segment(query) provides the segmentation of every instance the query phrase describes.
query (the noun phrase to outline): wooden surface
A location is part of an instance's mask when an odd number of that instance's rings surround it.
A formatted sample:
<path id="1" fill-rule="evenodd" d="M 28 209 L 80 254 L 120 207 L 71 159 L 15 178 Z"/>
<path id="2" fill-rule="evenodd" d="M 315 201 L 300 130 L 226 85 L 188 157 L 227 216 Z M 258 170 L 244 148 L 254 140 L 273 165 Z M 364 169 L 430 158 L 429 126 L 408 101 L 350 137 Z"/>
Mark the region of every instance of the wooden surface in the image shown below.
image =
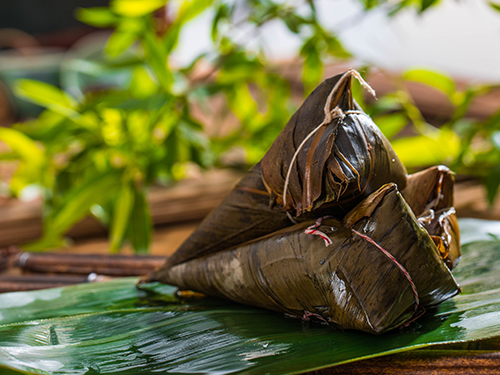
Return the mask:
<path id="1" fill-rule="evenodd" d="M 500 374 L 500 339 L 495 338 L 474 342 L 469 342 L 432 346 L 422 349 L 412 350 L 400 353 L 363 360 L 310 372 L 306 375 L 352 375 L 356 374 L 365 375 L 394 375 L 398 374 L 407 375 L 413 374 L 418 375 L 425 375 L 456 374 L 460 375 L 471 374 L 485 375 L 490 374 Z"/>
<path id="2" fill-rule="evenodd" d="M 352 374 L 367 375 L 432 375 L 445 374 L 464 375 L 472 374 L 477 375 L 496 374 L 500 374 L 500 352 L 488 350 L 464 350 L 460 351 L 435 349 L 431 350 L 417 350 L 355 362 L 348 364 L 333 367 L 308 373 L 308 375 L 334 375 L 343 374 L 348 375 Z"/>

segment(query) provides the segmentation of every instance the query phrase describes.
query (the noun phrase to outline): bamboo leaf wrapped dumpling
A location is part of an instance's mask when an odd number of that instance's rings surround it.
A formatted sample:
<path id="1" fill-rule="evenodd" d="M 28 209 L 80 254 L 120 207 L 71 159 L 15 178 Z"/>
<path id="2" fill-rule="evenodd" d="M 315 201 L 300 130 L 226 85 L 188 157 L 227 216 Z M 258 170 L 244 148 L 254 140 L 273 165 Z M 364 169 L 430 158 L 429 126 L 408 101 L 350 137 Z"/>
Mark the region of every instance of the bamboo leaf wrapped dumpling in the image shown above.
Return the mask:
<path id="1" fill-rule="evenodd" d="M 287 211 L 298 216 L 297 221 L 308 220 L 324 213 L 340 218 L 364 198 L 386 183 L 395 182 L 401 190 L 406 186 L 406 171 L 388 141 L 372 121 L 353 100 L 351 88 L 351 77 L 360 75 L 352 69 L 344 73 L 326 80 L 313 91 L 290 120 L 264 157 L 262 161 L 253 167 L 223 202 L 208 215 L 194 232 L 167 261 L 167 267 L 238 245 L 289 226 L 291 222 L 287 217 Z M 283 199 L 286 176 L 290 170 L 290 177 L 287 187 L 289 198 L 285 203 Z M 310 133 L 312 137 L 298 150 L 299 146 Z M 312 134 L 319 124 L 323 124 L 319 130 Z"/>
<path id="2" fill-rule="evenodd" d="M 149 278 L 213 296 L 227 298 L 237 302 L 295 315 L 306 319 L 312 316 L 346 329 L 355 329 L 377 334 L 400 326 L 412 318 L 414 314 L 426 306 L 437 304 L 459 292 L 459 288 L 429 234 L 419 223 L 397 188 L 395 184 L 387 184 L 366 198 L 340 221 L 331 217 L 298 224 L 234 248 L 210 254 L 170 267 L 161 269 Z"/>

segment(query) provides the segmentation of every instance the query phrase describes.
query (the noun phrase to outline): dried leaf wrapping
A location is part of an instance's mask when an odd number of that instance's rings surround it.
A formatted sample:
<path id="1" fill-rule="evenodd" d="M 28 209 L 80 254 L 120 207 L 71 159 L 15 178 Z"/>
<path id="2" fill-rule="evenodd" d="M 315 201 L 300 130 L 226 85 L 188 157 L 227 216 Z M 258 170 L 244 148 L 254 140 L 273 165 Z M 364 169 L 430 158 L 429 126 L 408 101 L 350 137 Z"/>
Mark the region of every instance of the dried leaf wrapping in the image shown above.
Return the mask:
<path id="1" fill-rule="evenodd" d="M 436 166 L 408 176 L 407 185 L 402 191 L 403 196 L 412 209 L 416 216 L 420 216 L 430 209 L 437 211 L 447 208 L 453 207 L 453 198 L 454 178 L 453 174 L 449 168 L 445 166 Z"/>
<path id="2" fill-rule="evenodd" d="M 315 317 L 346 329 L 355 329 L 377 334 L 401 326 L 414 315 L 415 309 L 439 303 L 458 292 L 458 286 L 441 258 L 438 250 L 426 230 L 421 227 L 394 184 L 389 184 L 378 190 L 349 213 L 343 222 L 327 217 L 316 229 L 332 241 L 328 246 L 320 235 L 308 234 L 307 229 L 315 221 L 302 223 L 233 249 L 204 256 L 157 272 L 154 278 L 162 282 L 247 304 L 306 318 Z M 414 293 L 410 282 L 395 262 L 406 270 L 416 288 L 418 298 Z M 377 246 L 387 250 L 397 261 L 390 260 Z"/>
<path id="3" fill-rule="evenodd" d="M 167 267 L 205 255 L 230 248 L 289 226 L 290 222 L 283 207 L 283 192 L 288 168 L 292 169 L 288 190 L 290 198 L 285 208 L 299 215 L 298 221 L 308 220 L 326 213 L 340 218 L 364 198 L 386 183 L 393 182 L 402 190 L 406 184 L 406 170 L 397 157 L 388 141 L 368 116 L 363 113 L 352 97 L 351 86 L 351 71 L 326 80 L 309 96 L 282 131 L 260 163 L 253 167 L 228 196 L 200 225 L 167 262 Z M 297 163 L 291 163 L 298 146 L 325 118 L 325 105 L 329 100 L 331 109 L 343 114 L 343 119 L 335 118 L 320 129 L 297 154 Z"/>
<path id="4" fill-rule="evenodd" d="M 450 169 L 444 166 L 435 166 L 409 176 L 407 186 L 402 192 L 403 196 L 418 218 L 419 223 L 428 231 L 435 243 L 447 265 L 452 270 L 457 264 L 461 257 L 460 240 L 460 234 L 455 210 L 453 207 L 454 176 Z"/>

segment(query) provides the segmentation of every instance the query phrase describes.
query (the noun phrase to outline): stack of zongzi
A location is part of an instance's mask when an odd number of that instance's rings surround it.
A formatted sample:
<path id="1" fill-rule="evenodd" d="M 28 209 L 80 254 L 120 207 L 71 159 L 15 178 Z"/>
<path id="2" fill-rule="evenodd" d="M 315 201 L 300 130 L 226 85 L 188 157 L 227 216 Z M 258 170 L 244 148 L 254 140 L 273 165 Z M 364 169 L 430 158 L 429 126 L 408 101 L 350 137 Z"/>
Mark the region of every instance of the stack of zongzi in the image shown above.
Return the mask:
<path id="1" fill-rule="evenodd" d="M 445 167 L 437 167 L 409 176 L 388 141 L 373 122 L 354 101 L 351 89 L 351 76 L 358 78 L 364 86 L 371 90 L 355 70 L 351 70 L 327 80 L 314 90 L 290 120 L 264 157 L 237 185 L 226 199 L 209 215 L 161 269 L 146 277 L 143 281 L 158 281 L 213 296 L 227 298 L 238 302 L 333 324 L 343 329 L 356 329 L 372 333 L 380 333 L 400 326 L 422 313 L 425 307 L 437 304 L 459 292 L 459 288 L 450 272 L 460 257 L 459 233 L 453 205 L 453 174 Z"/>

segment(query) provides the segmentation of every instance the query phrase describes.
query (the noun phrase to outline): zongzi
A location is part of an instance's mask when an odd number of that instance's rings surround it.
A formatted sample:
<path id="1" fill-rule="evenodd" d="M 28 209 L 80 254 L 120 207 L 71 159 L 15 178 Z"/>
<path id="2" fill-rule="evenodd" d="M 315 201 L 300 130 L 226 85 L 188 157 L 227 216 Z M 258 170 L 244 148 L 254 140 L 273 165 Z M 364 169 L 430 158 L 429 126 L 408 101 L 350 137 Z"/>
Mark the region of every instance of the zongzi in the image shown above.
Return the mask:
<path id="1" fill-rule="evenodd" d="M 459 292 L 459 288 L 450 272 L 460 256 L 458 227 L 453 207 L 453 174 L 445 167 L 435 167 L 409 176 L 388 141 L 373 122 L 353 100 L 350 77 L 355 77 L 370 89 L 357 72 L 350 70 L 345 73 L 329 79 L 316 88 L 290 120 L 262 160 L 249 171 L 228 196 L 201 224 L 161 269 L 145 277 L 141 282 L 158 281 L 194 291 L 309 319 L 313 318 L 346 329 L 355 329 L 377 334 L 401 326 L 424 311 L 425 307 L 437 304 Z"/>
<path id="2" fill-rule="evenodd" d="M 323 213 L 341 218 L 358 203 L 386 183 L 395 182 L 401 190 L 406 186 L 406 170 L 396 155 L 389 142 L 373 122 L 354 101 L 351 88 L 351 76 L 363 80 L 356 71 L 350 70 L 324 81 L 312 92 L 290 120 L 264 157 L 261 162 L 254 166 L 219 206 L 213 210 L 167 262 L 168 267 L 201 256 L 229 248 L 290 226 L 289 211 L 298 216 L 297 221 L 309 220 Z M 298 147 L 310 135 L 309 139 Z M 287 172 L 290 178 L 286 182 Z M 283 196 L 286 187 L 288 193 Z"/>
<path id="3" fill-rule="evenodd" d="M 228 298 L 241 303 L 290 314 L 307 319 L 311 317 L 333 324 L 345 329 L 355 329 L 377 334 L 401 326 L 426 306 L 434 305 L 456 294 L 459 288 L 430 236 L 420 225 L 394 184 L 384 186 L 363 201 L 348 214 L 342 222 L 332 217 L 301 223 L 232 249 L 207 255 L 159 271 L 152 277 L 162 282 L 214 296 Z"/>

